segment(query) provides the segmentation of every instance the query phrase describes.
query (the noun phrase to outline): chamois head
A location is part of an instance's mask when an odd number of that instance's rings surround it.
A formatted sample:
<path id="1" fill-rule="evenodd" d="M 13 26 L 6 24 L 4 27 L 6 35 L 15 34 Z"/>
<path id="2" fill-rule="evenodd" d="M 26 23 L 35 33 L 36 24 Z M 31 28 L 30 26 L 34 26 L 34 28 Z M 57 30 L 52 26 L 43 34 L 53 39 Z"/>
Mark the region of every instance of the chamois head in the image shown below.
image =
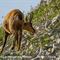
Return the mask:
<path id="1" fill-rule="evenodd" d="M 26 23 L 24 23 L 24 29 L 34 34 L 35 33 L 35 29 L 33 28 L 32 24 L 33 12 L 32 12 L 28 14 L 28 17 L 27 15 L 25 21 L 26 19 Z M 29 16 L 29 20 L 28 18 Z"/>

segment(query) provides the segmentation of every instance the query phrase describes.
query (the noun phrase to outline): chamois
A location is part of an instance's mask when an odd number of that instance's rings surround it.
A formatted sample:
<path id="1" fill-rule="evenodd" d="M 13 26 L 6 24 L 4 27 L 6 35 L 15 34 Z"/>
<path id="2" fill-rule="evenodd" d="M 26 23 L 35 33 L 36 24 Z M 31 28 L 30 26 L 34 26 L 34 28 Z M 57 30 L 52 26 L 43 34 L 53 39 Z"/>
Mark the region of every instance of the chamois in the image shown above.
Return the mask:
<path id="1" fill-rule="evenodd" d="M 21 43 L 22 37 L 22 30 L 26 30 L 30 32 L 35 33 L 35 29 L 33 28 L 31 20 L 32 20 L 32 12 L 30 15 L 29 22 L 26 21 L 28 20 L 26 15 L 26 20 L 25 18 L 26 22 L 24 22 L 24 14 L 18 9 L 13 9 L 15 10 L 11 10 L 4 18 L 3 25 L 3 29 L 5 34 L 4 35 L 4 41 L 1 52 L 3 51 L 7 40 L 7 37 L 12 34 L 13 34 L 14 37 L 15 35 L 15 40 L 13 40 L 13 44 L 11 49 L 14 49 L 15 44 L 16 40 L 18 45 L 18 50 L 20 50 Z"/>

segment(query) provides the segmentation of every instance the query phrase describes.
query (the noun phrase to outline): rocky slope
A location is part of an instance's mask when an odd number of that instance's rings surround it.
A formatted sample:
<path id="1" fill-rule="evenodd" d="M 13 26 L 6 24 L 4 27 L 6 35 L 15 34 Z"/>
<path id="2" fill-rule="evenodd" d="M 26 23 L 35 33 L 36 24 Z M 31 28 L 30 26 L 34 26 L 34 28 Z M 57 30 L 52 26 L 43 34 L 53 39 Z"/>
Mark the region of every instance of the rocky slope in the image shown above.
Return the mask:
<path id="1" fill-rule="evenodd" d="M 33 35 L 33 36 L 28 33 L 29 32 L 24 32 L 23 35 L 22 46 L 20 51 L 18 52 L 14 50 L 12 52 L 10 49 L 11 43 L 13 40 L 12 36 L 8 37 L 10 38 L 7 43 L 3 53 L 2 52 L 1 56 L 10 56 L 10 58 L 11 58 L 11 60 L 13 59 L 13 57 L 11 57 L 11 56 L 15 56 L 14 59 L 18 60 L 17 59 L 19 58 L 21 60 L 60 60 L 60 0 L 49 0 L 49 1 L 49 2 L 48 3 L 44 3 L 39 4 L 37 8 L 32 10 L 33 12 L 33 22 L 32 20 L 35 30 L 36 28 L 36 32 L 37 31 L 35 35 Z M 9 57 L 5 57 L 5 59 L 8 59 Z M 47 0 L 44 1 L 48 1 L 48 0 Z M 1 58 L 2 60 L 2 57 Z M 42 1 L 45 2 L 43 1 L 45 0 Z"/>

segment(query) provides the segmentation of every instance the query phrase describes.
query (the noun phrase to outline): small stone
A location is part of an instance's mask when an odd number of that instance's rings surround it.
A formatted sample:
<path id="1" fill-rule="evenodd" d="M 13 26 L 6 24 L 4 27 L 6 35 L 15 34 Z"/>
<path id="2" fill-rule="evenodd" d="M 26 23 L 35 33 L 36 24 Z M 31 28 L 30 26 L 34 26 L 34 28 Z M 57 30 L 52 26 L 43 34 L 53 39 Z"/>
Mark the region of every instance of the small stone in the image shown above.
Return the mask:
<path id="1" fill-rule="evenodd" d="M 44 59 L 44 56 L 41 56 L 42 59 Z"/>

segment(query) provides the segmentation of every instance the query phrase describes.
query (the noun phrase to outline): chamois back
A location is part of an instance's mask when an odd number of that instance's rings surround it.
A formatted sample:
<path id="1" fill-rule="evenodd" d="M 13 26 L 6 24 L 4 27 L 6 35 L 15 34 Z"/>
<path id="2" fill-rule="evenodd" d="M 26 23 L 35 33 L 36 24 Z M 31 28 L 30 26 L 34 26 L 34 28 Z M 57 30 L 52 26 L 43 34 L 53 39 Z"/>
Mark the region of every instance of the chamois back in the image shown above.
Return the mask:
<path id="1" fill-rule="evenodd" d="M 22 12 L 18 9 L 15 9 L 11 11 L 4 17 L 3 26 L 3 28 L 6 32 L 11 33 L 15 32 L 15 31 L 19 30 L 20 26 L 23 26 L 24 22 L 24 16 Z"/>

